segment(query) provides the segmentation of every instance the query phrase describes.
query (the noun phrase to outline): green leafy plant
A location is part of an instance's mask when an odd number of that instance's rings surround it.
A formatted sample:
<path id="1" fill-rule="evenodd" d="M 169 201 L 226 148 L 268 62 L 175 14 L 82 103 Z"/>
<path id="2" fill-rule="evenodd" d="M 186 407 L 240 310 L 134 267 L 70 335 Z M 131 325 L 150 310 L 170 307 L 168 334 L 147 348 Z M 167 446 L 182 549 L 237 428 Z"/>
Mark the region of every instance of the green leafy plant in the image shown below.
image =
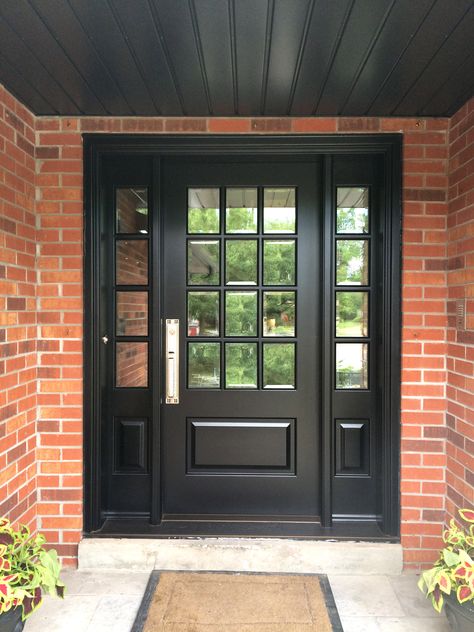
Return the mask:
<path id="1" fill-rule="evenodd" d="M 64 597 L 65 585 L 59 580 L 60 564 L 57 553 L 54 549 L 48 551 L 44 547 L 46 540 L 42 534 L 32 536 L 27 526 L 19 524 L 19 530 L 15 530 L 9 521 L 3 517 L 0 521 L 0 614 L 15 608 L 22 607 L 22 619 L 24 620 L 41 604 L 43 590 L 53 596 Z"/>
<path id="2" fill-rule="evenodd" d="M 420 590 L 425 593 L 426 597 L 431 599 L 433 606 L 437 612 L 441 612 L 445 599 L 444 595 L 455 595 L 459 604 L 468 603 L 474 606 L 474 510 L 468 509 L 463 509 L 458 512 L 465 523 L 470 523 L 470 526 L 464 528 L 457 525 L 455 520 L 451 520 L 449 528 L 443 533 L 443 540 L 446 546 L 440 551 L 440 556 L 433 567 L 423 572 L 418 583 Z"/>

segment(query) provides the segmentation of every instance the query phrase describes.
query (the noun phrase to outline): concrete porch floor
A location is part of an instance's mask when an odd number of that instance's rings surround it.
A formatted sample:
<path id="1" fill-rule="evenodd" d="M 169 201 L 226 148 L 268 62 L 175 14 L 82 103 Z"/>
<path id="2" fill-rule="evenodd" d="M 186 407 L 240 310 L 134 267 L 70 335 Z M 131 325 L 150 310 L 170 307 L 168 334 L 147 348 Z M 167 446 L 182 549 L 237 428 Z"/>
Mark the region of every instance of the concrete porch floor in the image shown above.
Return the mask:
<path id="1" fill-rule="evenodd" d="M 24 632 L 130 632 L 148 580 L 149 573 L 133 571 L 63 571 L 63 578 L 67 588 L 67 595 L 64 602 L 46 597 L 45 602 L 26 624 Z M 329 579 L 342 623 L 345 632 L 448 632 L 449 628 L 444 614 L 437 615 L 415 585 L 418 577 L 414 575 L 332 575 Z"/>

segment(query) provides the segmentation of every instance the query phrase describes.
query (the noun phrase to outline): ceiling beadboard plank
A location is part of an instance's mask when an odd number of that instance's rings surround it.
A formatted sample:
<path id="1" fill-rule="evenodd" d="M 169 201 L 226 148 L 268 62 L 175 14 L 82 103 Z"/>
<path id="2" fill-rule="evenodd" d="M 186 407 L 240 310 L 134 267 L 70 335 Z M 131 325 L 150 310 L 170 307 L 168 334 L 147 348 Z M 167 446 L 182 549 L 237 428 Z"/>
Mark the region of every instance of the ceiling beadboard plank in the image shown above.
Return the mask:
<path id="1" fill-rule="evenodd" d="M 405 52 L 394 69 L 383 89 L 371 105 L 368 114 L 373 115 L 380 112 L 390 116 L 394 111 L 401 98 L 408 90 L 432 58 L 442 42 L 450 33 L 461 17 L 472 4 L 472 0 L 459 0 L 447 3 L 443 0 L 438 0 L 426 17 L 416 34 L 410 42 Z"/>
<path id="2" fill-rule="evenodd" d="M 123 93 L 127 95 L 127 100 L 132 110 L 129 114 L 152 115 L 157 113 L 150 95 L 121 32 L 109 7 L 107 2 L 94 3 L 94 10 L 91 11 L 90 5 L 82 0 L 68 0 L 76 16 L 80 21 L 87 32 L 96 50 Z"/>
<path id="3" fill-rule="evenodd" d="M 305 20 L 308 14 L 309 0 L 298 2 L 288 2 L 284 0 L 276 0 L 275 4 L 268 72 L 265 108 L 264 115 L 279 116 L 286 114 L 299 55 L 305 30 Z"/>
<path id="4" fill-rule="evenodd" d="M 235 109 L 234 98 L 234 75 L 232 54 L 231 29 L 229 18 L 229 7 L 227 2 L 214 0 L 210 2 L 194 2 L 197 24 L 204 67 L 210 93 L 209 98 L 212 111 L 227 116 L 234 114 Z"/>
<path id="5" fill-rule="evenodd" d="M 145 0 L 113 0 L 117 12 L 123 25 L 124 30 L 143 73 L 143 77 L 146 82 L 149 93 L 153 101 L 163 115 L 174 115 L 181 110 L 180 102 L 173 76 L 167 61 L 159 34 L 155 26 L 149 3 Z"/>
<path id="6" fill-rule="evenodd" d="M 267 2 L 251 0 L 236 0 L 235 5 L 236 55 L 238 95 L 238 114 L 242 116 L 258 115 L 260 111 L 260 106 L 263 72 L 264 74 L 264 58 L 267 15 Z"/>
<path id="7" fill-rule="evenodd" d="M 444 116 L 450 116 L 456 112 L 462 105 L 474 95 L 474 52 L 470 55 L 465 57 L 464 61 L 458 65 L 455 71 L 450 73 L 448 78 L 444 83 L 422 108 L 420 115 L 425 116 L 440 116 L 442 112 Z M 466 82 L 467 77 L 471 77 L 471 80 Z"/>
<path id="8" fill-rule="evenodd" d="M 95 93 L 107 112 L 113 115 L 128 114 L 129 107 L 124 96 L 121 92 L 103 64 L 101 59 L 95 50 L 80 23 L 76 18 L 68 3 L 63 0 L 50 0 L 46 3 L 36 0 L 35 6 L 43 21 L 53 33 L 58 42 L 80 73 L 87 81 L 88 85 L 93 87 Z"/>
<path id="9" fill-rule="evenodd" d="M 371 0 L 358 0 L 354 5 L 347 27 L 344 32 L 332 66 L 331 73 L 326 84 L 317 109 L 317 114 L 321 116 L 339 114 L 344 103 L 346 95 L 344 87 L 350 86 L 365 55 L 365 51 L 370 47 L 373 37 L 391 4 L 390 0 L 379 0 L 375 3 Z"/>
<path id="10" fill-rule="evenodd" d="M 38 58 L 6 23 L 4 19 L 0 15 L 0 40 L 2 44 L 2 52 L 4 56 L 13 66 L 17 63 L 21 66 L 23 75 L 26 82 L 32 85 L 41 94 L 45 94 L 45 99 L 53 103 L 59 112 L 65 112 L 68 114 L 79 114 L 81 111 L 59 83 L 42 64 Z M 2 82 L 8 83 L 8 77 L 2 77 Z"/>
<path id="11" fill-rule="evenodd" d="M 472 48 L 472 41 L 474 34 L 474 7 L 472 7 L 459 21 L 448 37 L 441 42 L 438 50 L 393 112 L 397 115 L 403 115 L 407 112 L 421 112 L 427 100 L 427 95 L 432 96 L 444 84 L 452 70 L 456 65 L 457 60 L 462 59 L 464 53 Z M 471 72 L 467 76 L 474 77 L 474 68 L 471 67 Z"/>
<path id="12" fill-rule="evenodd" d="M 418 29 L 426 14 L 433 5 L 433 0 L 419 0 L 415 3 L 411 0 L 397 0 L 378 39 L 370 53 L 362 70 L 340 114 L 354 116 L 362 116 L 366 115 L 373 99 L 382 87 L 405 50 L 414 34 Z"/>
<path id="13" fill-rule="evenodd" d="M 335 3 L 331 0 L 317 0 L 308 30 L 308 38 L 302 58 L 299 74 L 294 91 L 293 101 L 290 114 L 305 116 L 311 115 L 315 104 L 319 99 L 331 62 L 334 43 L 336 42 L 338 33 L 342 31 L 343 20 L 349 11 L 351 0 L 342 1 Z"/>
<path id="14" fill-rule="evenodd" d="M 176 71 L 183 99 L 184 109 L 189 116 L 207 116 L 208 108 L 205 91 L 202 83 L 200 66 L 194 38 L 191 17 L 187 2 L 176 2 L 176 0 L 151 0 L 155 7 L 162 29 L 172 64 Z"/>
<path id="15" fill-rule="evenodd" d="M 58 112 L 53 105 L 46 100 L 34 87 L 31 83 L 29 83 L 18 66 L 11 63 L 0 54 L 0 76 L 4 76 L 8 75 L 10 81 L 4 86 L 18 99 L 24 103 L 30 103 L 34 110 L 38 114 L 53 113 L 58 114 Z"/>

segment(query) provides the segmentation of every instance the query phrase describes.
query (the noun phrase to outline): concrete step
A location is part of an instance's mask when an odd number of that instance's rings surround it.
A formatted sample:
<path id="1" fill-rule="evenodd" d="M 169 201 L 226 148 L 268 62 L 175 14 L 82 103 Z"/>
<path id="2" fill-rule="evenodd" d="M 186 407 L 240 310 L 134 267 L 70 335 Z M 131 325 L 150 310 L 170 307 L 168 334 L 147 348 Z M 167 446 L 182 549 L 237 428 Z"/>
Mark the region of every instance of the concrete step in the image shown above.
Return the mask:
<path id="1" fill-rule="evenodd" d="M 312 540 L 224 538 L 150 539 L 88 538 L 81 541 L 79 548 L 79 570 L 108 570 L 112 569 L 155 570 L 261 572 L 288 573 L 326 573 L 334 575 L 397 575 L 401 573 L 403 564 L 401 545 L 392 543 Z"/>

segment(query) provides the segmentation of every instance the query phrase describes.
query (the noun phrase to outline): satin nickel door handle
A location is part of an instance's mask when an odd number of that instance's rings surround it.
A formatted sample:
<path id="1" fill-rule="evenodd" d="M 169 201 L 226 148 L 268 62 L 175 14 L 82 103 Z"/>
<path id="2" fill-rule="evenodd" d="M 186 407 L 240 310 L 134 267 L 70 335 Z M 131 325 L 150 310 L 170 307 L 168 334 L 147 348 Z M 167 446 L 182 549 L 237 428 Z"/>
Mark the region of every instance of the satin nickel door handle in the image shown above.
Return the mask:
<path id="1" fill-rule="evenodd" d="M 166 404 L 179 404 L 179 319 L 166 319 L 166 340 L 165 345 L 166 367 Z"/>

